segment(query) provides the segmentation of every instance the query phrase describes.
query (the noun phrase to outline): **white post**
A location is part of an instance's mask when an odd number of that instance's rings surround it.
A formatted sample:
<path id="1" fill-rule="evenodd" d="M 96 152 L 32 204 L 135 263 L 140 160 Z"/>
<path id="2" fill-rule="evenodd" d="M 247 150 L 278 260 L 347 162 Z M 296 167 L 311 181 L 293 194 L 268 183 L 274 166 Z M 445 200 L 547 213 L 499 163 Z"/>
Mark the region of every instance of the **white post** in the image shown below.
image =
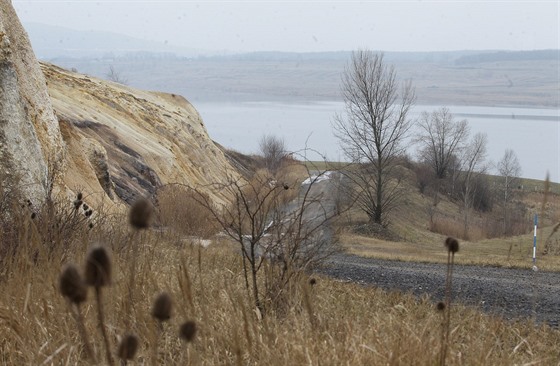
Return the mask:
<path id="1" fill-rule="evenodd" d="M 536 251 L 537 239 L 537 235 L 538 217 L 536 213 L 534 216 L 534 229 L 533 248 L 533 271 L 537 271 L 536 260 Z"/>

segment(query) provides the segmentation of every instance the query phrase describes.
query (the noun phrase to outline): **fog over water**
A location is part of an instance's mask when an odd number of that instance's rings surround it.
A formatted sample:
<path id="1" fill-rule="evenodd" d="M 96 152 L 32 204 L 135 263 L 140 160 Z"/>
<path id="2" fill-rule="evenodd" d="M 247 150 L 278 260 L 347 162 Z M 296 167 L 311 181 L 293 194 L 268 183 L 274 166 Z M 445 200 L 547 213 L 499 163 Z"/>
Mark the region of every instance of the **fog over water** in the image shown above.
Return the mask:
<path id="1" fill-rule="evenodd" d="M 304 154 L 311 160 L 318 160 L 321 156 L 311 151 L 304 152 L 305 147 L 319 152 L 330 160 L 345 160 L 332 128 L 332 121 L 335 114 L 343 112 L 343 102 L 329 102 L 298 104 L 271 102 L 247 102 L 245 103 L 197 103 L 196 107 L 200 113 L 212 138 L 220 144 L 243 153 L 256 153 L 258 149 L 258 140 L 265 134 L 273 134 L 284 139 L 289 150 Z M 540 109 L 496 107 L 447 106 L 456 118 L 468 120 L 472 135 L 480 131 L 488 134 L 488 163 L 495 163 L 501 159 L 506 149 L 511 148 L 517 153 L 523 171 L 521 176 L 543 180 L 548 170 L 552 181 L 559 182 L 560 109 Z M 421 112 L 437 110 L 441 106 L 415 106 L 410 118 L 417 118 Z M 413 157 L 416 153 L 416 147 L 411 145 L 407 152 Z M 411 135 L 415 134 L 412 128 Z M 496 171 L 490 168 L 491 173 Z"/>

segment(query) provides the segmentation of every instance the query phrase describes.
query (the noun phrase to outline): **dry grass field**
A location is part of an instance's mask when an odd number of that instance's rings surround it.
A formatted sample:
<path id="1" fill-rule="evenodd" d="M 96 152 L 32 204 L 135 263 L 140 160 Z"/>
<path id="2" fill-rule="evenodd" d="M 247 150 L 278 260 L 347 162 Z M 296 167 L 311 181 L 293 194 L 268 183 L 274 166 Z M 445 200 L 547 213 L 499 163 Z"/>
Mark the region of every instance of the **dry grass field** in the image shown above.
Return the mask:
<path id="1" fill-rule="evenodd" d="M 206 249 L 195 245 L 175 245 L 154 235 L 146 235 L 133 244 L 140 246 L 134 293 L 134 310 L 126 311 L 128 263 L 126 254 L 113 253 L 114 277 L 111 286 L 104 290 L 104 302 L 109 339 L 115 350 L 118 339 L 130 330 L 140 337 L 140 348 L 132 364 L 182 364 L 205 365 L 230 364 L 294 365 L 305 364 L 354 365 L 358 364 L 427 365 L 437 364 L 441 329 L 441 316 L 430 300 L 319 278 L 314 286 L 304 281 L 294 288 L 289 303 L 282 309 L 260 318 L 248 302 L 242 278 L 240 257 L 232 252 L 227 243 L 215 244 Z M 34 264 L 21 257 L 9 265 L 0 285 L 3 296 L 0 305 L 0 329 L 3 336 L 0 362 L 6 365 L 29 364 L 40 365 L 87 364 L 79 335 L 68 305 L 59 293 L 57 285 L 62 263 L 59 258 L 52 260 L 41 258 Z M 455 306 L 452 311 L 452 326 L 448 364 L 487 364 L 500 365 L 523 364 L 557 364 L 559 357 L 560 332 L 545 326 L 535 326 L 530 322 L 510 323 L 484 315 L 476 310 Z M 150 315 L 152 302 L 160 291 L 166 291 L 173 297 L 173 317 L 160 328 Z M 103 344 L 96 328 L 94 301 L 90 299 L 82 307 L 87 331 L 90 335 L 98 360 L 103 358 Z M 192 343 L 182 343 L 178 336 L 179 324 L 188 319 L 195 320 L 198 331 Z M 83 250 L 66 254 L 66 260 L 81 263 L 85 260 Z M 152 353 L 156 343 L 160 346 L 157 356 Z M 127 330 L 126 321 L 130 316 L 131 326 Z"/>
<path id="2" fill-rule="evenodd" d="M 90 364 L 74 315 L 76 308 L 60 295 L 59 277 L 65 263 L 75 263 L 81 272 L 89 247 L 100 244 L 111 254 L 112 274 L 110 285 L 100 289 L 110 353 L 117 361 L 117 345 L 126 333 L 136 334 L 139 340 L 138 350 L 129 364 L 249 365 L 433 365 L 439 362 L 443 316 L 430 299 L 359 286 L 304 274 L 288 290 L 284 300 L 269 306 L 266 314 L 262 314 L 253 306 L 244 283 L 241 257 L 233 244 L 218 236 L 208 248 L 168 230 L 137 230 L 128 228 L 126 214 L 114 216 L 102 229 L 72 232 L 73 246 L 55 245 L 47 248 L 31 220 L 21 220 L 19 251 L 3 259 L 0 275 L 0 365 L 61 365 Z M 560 332 L 543 325 L 535 325 L 531 321 L 509 322 L 483 314 L 477 310 L 453 304 L 451 312 L 448 365 L 556 365 L 560 360 Z M 106 365 L 104 342 L 99 331 L 94 289 L 90 287 L 87 299 L 79 306 L 96 361 Z M 154 300 L 164 290 L 172 299 L 171 319 L 160 323 L 152 317 Z M 179 338 L 179 326 L 186 321 L 194 321 L 197 333 L 188 342 Z M 446 256 L 443 247 L 431 249 L 435 257 Z M 410 244 L 397 244 L 396 248 L 413 251 Z M 477 244 L 472 251 L 482 250 L 485 245 Z M 378 252 L 389 244 L 377 243 Z"/>

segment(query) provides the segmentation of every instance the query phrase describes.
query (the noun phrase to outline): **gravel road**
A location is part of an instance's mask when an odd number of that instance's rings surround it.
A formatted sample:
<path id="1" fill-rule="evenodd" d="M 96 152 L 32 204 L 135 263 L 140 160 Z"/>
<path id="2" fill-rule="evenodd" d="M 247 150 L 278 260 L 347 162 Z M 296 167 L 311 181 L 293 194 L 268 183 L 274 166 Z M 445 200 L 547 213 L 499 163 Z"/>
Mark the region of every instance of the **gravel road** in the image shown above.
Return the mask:
<path id="1" fill-rule="evenodd" d="M 483 311 L 497 314 L 507 319 L 533 316 L 535 308 L 537 320 L 558 328 L 560 319 L 560 273 L 490 267 L 455 265 L 453 277 L 453 296 L 455 300 L 467 305 L 479 306 Z M 381 288 L 413 293 L 414 295 L 429 294 L 436 302 L 443 299 L 446 265 L 440 264 L 401 262 L 366 258 L 345 254 L 339 254 L 329 260 L 328 265 L 321 272 L 335 278 L 367 285 L 373 285 Z"/>
<path id="2" fill-rule="evenodd" d="M 511 269 L 492 267 L 455 265 L 453 279 L 453 299 L 464 304 L 478 307 L 484 311 L 496 314 L 508 319 L 536 316 L 537 321 L 547 323 L 555 327 L 559 327 L 560 317 L 560 273 L 552 272 L 534 272 L 528 269 Z M 365 258 L 347 254 L 339 254 L 331 258 L 322 272 L 332 277 L 365 285 L 373 285 L 381 288 L 412 293 L 416 295 L 429 294 L 436 302 L 443 299 L 444 293 L 446 264 L 403 262 Z M 321 196 L 322 206 L 310 208 L 306 214 L 308 219 L 319 218 L 334 209 L 334 185 L 330 183 L 339 176 L 328 174 L 324 180 L 318 181 L 314 184 L 312 192 Z"/>

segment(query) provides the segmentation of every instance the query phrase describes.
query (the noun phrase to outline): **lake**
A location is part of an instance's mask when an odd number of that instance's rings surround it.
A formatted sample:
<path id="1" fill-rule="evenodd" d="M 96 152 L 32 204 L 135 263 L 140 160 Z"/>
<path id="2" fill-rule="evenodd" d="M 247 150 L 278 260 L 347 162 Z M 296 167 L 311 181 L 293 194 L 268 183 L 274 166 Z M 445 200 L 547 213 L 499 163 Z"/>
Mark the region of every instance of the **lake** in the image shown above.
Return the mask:
<path id="1" fill-rule="evenodd" d="M 284 139 L 289 150 L 305 156 L 311 160 L 321 160 L 320 155 L 309 150 L 314 150 L 325 156 L 329 160 L 341 161 L 345 160 L 331 126 L 334 114 L 343 112 L 343 102 L 321 102 L 301 104 L 272 102 L 196 103 L 197 109 L 201 115 L 212 139 L 225 146 L 243 153 L 257 153 L 259 139 L 265 134 L 273 134 Z M 516 152 L 523 171 L 521 176 L 543 180 L 548 170 L 552 181 L 559 182 L 560 109 L 538 108 L 490 107 L 462 106 L 447 106 L 457 120 L 464 119 L 468 120 L 472 135 L 478 132 L 485 132 L 488 136 L 488 160 L 492 163 L 499 161 L 508 147 Z M 441 106 L 415 106 L 410 118 L 416 119 L 422 111 L 431 112 Z M 411 156 L 416 156 L 416 146 L 411 146 L 408 151 Z M 490 173 L 496 172 L 491 168 Z M 307 147 L 307 153 L 303 150 Z"/>

